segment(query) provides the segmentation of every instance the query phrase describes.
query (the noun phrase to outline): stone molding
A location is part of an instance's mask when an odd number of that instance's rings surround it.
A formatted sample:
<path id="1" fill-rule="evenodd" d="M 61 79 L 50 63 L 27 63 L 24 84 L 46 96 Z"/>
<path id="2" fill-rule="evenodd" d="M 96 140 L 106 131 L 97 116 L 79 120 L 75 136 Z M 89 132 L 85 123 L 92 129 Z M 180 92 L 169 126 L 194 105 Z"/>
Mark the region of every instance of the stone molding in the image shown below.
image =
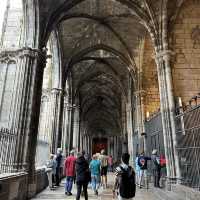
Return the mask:
<path id="1" fill-rule="evenodd" d="M 52 88 L 51 91 L 52 95 L 53 94 L 59 95 L 64 94 L 64 90 L 59 88 Z"/>
<path id="2" fill-rule="evenodd" d="M 42 59 L 46 61 L 46 50 L 45 48 L 42 52 L 40 49 L 35 49 L 27 47 L 23 47 L 23 48 L 12 50 L 8 50 L 10 49 L 6 50 L 0 51 L 0 63 L 7 63 L 11 61 L 12 62 L 17 62 L 17 59 L 20 58 L 27 57 L 34 58 L 38 58 Z"/>
<path id="3" fill-rule="evenodd" d="M 161 59 L 164 60 L 162 59 L 167 60 L 168 60 L 173 56 L 175 56 L 175 52 L 174 52 L 170 50 L 161 50 L 163 51 L 159 51 L 157 54 L 156 52 L 155 59 L 159 60 Z"/>
<path id="4" fill-rule="evenodd" d="M 139 90 L 135 92 L 134 93 L 136 97 L 141 97 L 139 96 L 144 97 L 146 95 L 146 91 L 144 90 Z"/>

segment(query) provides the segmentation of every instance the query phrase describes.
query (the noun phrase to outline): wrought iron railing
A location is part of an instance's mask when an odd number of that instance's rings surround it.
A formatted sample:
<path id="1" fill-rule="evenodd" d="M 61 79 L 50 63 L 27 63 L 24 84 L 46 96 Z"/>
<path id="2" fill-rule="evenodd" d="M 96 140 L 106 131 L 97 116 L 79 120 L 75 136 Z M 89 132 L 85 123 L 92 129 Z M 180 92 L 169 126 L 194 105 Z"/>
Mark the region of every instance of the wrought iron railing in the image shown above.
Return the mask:
<path id="1" fill-rule="evenodd" d="M 179 109 L 179 111 L 175 118 L 176 124 L 177 148 L 181 174 L 181 184 L 200 190 L 200 105 L 192 108 L 181 113 Z M 154 148 L 158 150 L 160 154 L 164 154 L 164 145 L 161 116 L 159 112 L 158 114 L 145 122 L 145 127 L 147 135 L 147 149 L 150 153 Z M 150 168 L 151 170 L 151 165 Z"/>
<path id="2" fill-rule="evenodd" d="M 176 131 L 178 143 L 177 149 L 178 151 L 180 166 L 181 170 L 182 184 L 186 185 L 190 187 L 196 188 L 200 191 L 200 106 L 196 106 L 196 107 L 190 109 L 176 116 Z"/>
<path id="3" fill-rule="evenodd" d="M 150 156 L 153 150 L 153 149 L 157 149 L 159 155 L 163 157 L 165 156 L 165 150 L 164 143 L 163 130 L 162 123 L 161 114 L 160 112 L 158 113 L 146 121 L 145 124 L 146 139 L 147 155 Z M 153 163 L 151 162 L 149 162 L 149 172 L 152 173 Z M 165 176 L 166 174 L 166 169 L 164 168 L 162 168 L 162 175 Z"/>
<path id="4" fill-rule="evenodd" d="M 147 134 L 147 148 L 150 153 L 153 149 L 157 149 L 158 151 L 158 153 L 163 154 L 165 153 L 164 147 L 163 130 L 162 125 L 161 114 L 159 113 L 153 117 L 147 121 L 146 120 L 145 126 L 145 130 Z"/>
<path id="5" fill-rule="evenodd" d="M 13 131 L 5 128 L 1 128 L 0 131 L 0 174 L 5 173 L 9 173 L 16 172 L 18 167 L 17 168 L 17 164 L 15 162 L 16 147 L 17 139 L 17 134 Z"/>

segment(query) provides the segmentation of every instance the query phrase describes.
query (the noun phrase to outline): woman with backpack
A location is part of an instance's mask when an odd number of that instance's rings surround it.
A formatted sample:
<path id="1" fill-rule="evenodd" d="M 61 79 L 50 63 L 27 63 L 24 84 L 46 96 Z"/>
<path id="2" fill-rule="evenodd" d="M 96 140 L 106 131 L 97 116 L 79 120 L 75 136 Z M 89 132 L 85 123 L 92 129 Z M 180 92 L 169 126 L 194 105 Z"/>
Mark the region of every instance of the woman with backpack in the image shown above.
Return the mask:
<path id="1" fill-rule="evenodd" d="M 116 169 L 115 173 L 116 175 L 115 182 L 113 190 L 113 197 L 114 199 L 117 191 L 118 199 L 121 200 L 132 200 L 135 195 L 136 188 L 135 179 L 135 173 L 133 169 L 129 164 L 130 155 L 128 153 L 124 153 L 122 156 L 122 162 Z"/>
<path id="2" fill-rule="evenodd" d="M 89 164 L 88 163 L 85 159 L 84 157 L 84 153 L 77 153 L 77 159 L 75 165 L 76 177 L 77 191 L 76 200 L 80 200 L 80 197 L 82 188 L 83 188 L 84 196 L 85 196 L 85 200 L 88 200 L 88 194 L 87 190 L 88 184 L 91 180 L 91 176 L 89 168 Z"/>

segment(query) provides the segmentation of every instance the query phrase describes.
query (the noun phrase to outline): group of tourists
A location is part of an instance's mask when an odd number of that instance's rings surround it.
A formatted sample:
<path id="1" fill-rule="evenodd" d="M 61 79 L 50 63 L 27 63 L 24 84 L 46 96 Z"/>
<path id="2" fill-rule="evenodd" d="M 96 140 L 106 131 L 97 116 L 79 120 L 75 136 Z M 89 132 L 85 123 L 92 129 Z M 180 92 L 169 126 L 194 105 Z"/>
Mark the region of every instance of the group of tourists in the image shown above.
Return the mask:
<path id="1" fill-rule="evenodd" d="M 103 188 L 107 188 L 107 174 L 108 170 L 113 172 L 113 163 L 112 156 L 107 156 L 105 150 L 102 150 L 101 153 L 97 153 L 92 156 L 92 159 L 90 159 L 90 156 L 84 151 L 76 153 L 75 149 L 71 150 L 69 154 L 64 161 L 61 148 L 60 150 L 59 148 L 56 155 L 51 154 L 50 159 L 47 163 L 46 171 L 48 176 L 49 184 L 50 189 L 52 189 L 56 186 L 59 186 L 60 181 L 62 176 L 66 176 L 65 189 L 65 194 L 69 196 L 72 195 L 72 188 L 74 183 L 76 183 L 77 189 L 76 199 L 79 200 L 82 192 L 87 200 L 88 196 L 87 189 L 89 182 L 96 196 L 98 194 L 98 190 L 101 184 Z"/>
<path id="2" fill-rule="evenodd" d="M 57 151 L 57 153 L 55 155 L 53 154 L 50 155 L 50 160 L 47 162 L 46 167 L 47 177 L 48 175 L 49 186 L 51 190 L 56 186 L 59 186 L 61 180 L 62 174 L 62 160 L 63 158 L 62 153 L 62 149 L 58 148 Z"/>
<path id="3" fill-rule="evenodd" d="M 117 193 L 117 195 L 119 200 L 132 200 L 135 195 L 136 189 L 136 185 L 138 185 L 140 189 L 141 187 L 142 189 L 142 184 L 143 178 L 145 181 L 145 185 L 148 186 L 147 183 L 147 175 L 148 161 L 151 160 L 153 165 L 154 187 L 156 187 L 160 188 L 161 168 L 166 166 L 166 161 L 164 157 L 163 156 L 159 156 L 157 151 L 155 148 L 152 152 L 152 153 L 151 157 L 145 156 L 144 152 L 141 152 L 139 156 L 138 154 L 136 157 L 135 164 L 135 172 L 134 170 L 129 164 L 130 155 L 127 153 L 122 154 L 121 163 L 116 169 L 115 172 L 116 177 L 113 192 L 113 197 L 114 199 Z"/>
<path id="4" fill-rule="evenodd" d="M 113 161 L 112 156 L 107 156 L 105 150 L 103 150 L 99 153 L 94 154 L 91 160 L 89 155 L 84 151 L 77 153 L 73 148 L 68 155 L 64 161 L 61 149 L 58 150 L 56 155 L 51 154 L 50 159 L 47 164 L 47 173 L 49 181 L 49 186 L 51 190 L 55 186 L 59 186 L 60 181 L 62 176 L 66 176 L 65 189 L 65 193 L 68 197 L 72 195 L 72 190 L 73 184 L 77 183 L 76 184 L 77 191 L 76 196 L 76 200 L 80 199 L 81 194 L 83 194 L 86 200 L 88 200 L 88 191 L 87 193 L 88 184 L 90 183 L 95 195 L 98 195 L 98 190 L 102 185 L 103 189 L 108 188 L 107 181 L 107 174 L 108 170 L 112 172 L 113 170 Z M 113 199 L 117 196 L 119 200 L 131 200 L 135 196 L 136 186 L 137 184 L 141 189 L 143 180 L 147 181 L 147 165 L 149 159 L 153 162 L 154 187 L 160 187 L 161 168 L 163 167 L 165 163 L 157 154 L 157 150 L 154 149 L 151 157 L 145 156 L 143 151 L 137 156 L 135 162 L 135 171 L 129 164 L 130 155 L 127 153 L 122 154 L 121 163 L 115 169 L 115 181 L 113 189 Z M 63 159 L 63 175 L 61 169 L 62 161 Z"/>
<path id="5" fill-rule="evenodd" d="M 72 192 L 72 188 L 73 182 L 76 182 L 77 187 L 77 191 L 76 200 L 80 199 L 81 192 L 83 187 L 83 192 L 86 200 L 87 199 L 88 199 L 87 191 L 88 183 L 90 182 L 95 195 L 98 195 L 98 191 L 100 184 L 104 187 L 102 188 L 107 188 L 107 176 L 108 166 L 112 171 L 113 167 L 113 163 L 109 156 L 107 156 L 105 150 L 102 150 L 101 153 L 97 153 L 92 156 L 92 160 L 90 160 L 88 154 L 86 154 L 84 150 L 80 153 L 77 153 L 77 155 L 75 155 L 75 151 L 73 149 L 70 153 L 70 155 L 66 158 L 64 166 L 64 170 L 66 178 L 65 193 L 67 195 L 72 195 L 71 190 Z"/>
<path id="6" fill-rule="evenodd" d="M 135 163 L 136 175 L 136 184 L 140 187 L 138 188 L 142 188 L 142 183 L 144 179 L 144 184 L 147 188 L 148 187 L 147 178 L 147 170 L 148 166 L 147 164 L 150 159 L 153 163 L 152 167 L 153 167 L 154 184 L 154 188 L 155 187 L 161 188 L 160 187 L 161 169 L 166 166 L 166 160 L 157 154 L 157 150 L 155 148 L 152 152 L 152 153 L 151 157 L 145 156 L 144 152 L 141 152 L 139 156 L 138 154 L 136 157 Z"/>

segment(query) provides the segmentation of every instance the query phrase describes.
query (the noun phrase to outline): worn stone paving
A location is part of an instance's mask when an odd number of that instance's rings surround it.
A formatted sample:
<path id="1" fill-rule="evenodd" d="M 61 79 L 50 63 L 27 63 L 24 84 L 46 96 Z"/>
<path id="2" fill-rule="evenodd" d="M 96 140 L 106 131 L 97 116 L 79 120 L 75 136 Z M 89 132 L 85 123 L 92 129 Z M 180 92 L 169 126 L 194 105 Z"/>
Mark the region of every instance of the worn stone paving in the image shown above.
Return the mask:
<path id="1" fill-rule="evenodd" d="M 49 189 L 48 188 L 39 194 L 34 198 L 31 200 L 75 200 L 76 190 L 75 184 L 73 187 L 73 192 L 72 190 L 73 195 L 71 196 L 66 196 L 64 193 L 64 186 L 65 180 L 63 180 L 60 186 L 53 191 L 52 191 Z M 108 189 L 103 189 L 102 186 L 99 190 L 99 195 L 97 196 L 94 195 L 93 192 L 90 187 L 88 188 L 89 200 L 112 200 L 113 198 L 112 193 L 112 189 L 114 182 L 114 177 L 111 173 L 109 176 L 108 174 Z M 154 191 L 153 188 L 149 187 L 151 188 L 147 190 L 145 189 L 141 189 L 137 188 L 136 197 L 133 199 L 136 200 L 159 200 L 163 199 L 158 197 Z M 81 197 L 81 200 L 85 199 L 83 198 L 85 197 Z"/>

